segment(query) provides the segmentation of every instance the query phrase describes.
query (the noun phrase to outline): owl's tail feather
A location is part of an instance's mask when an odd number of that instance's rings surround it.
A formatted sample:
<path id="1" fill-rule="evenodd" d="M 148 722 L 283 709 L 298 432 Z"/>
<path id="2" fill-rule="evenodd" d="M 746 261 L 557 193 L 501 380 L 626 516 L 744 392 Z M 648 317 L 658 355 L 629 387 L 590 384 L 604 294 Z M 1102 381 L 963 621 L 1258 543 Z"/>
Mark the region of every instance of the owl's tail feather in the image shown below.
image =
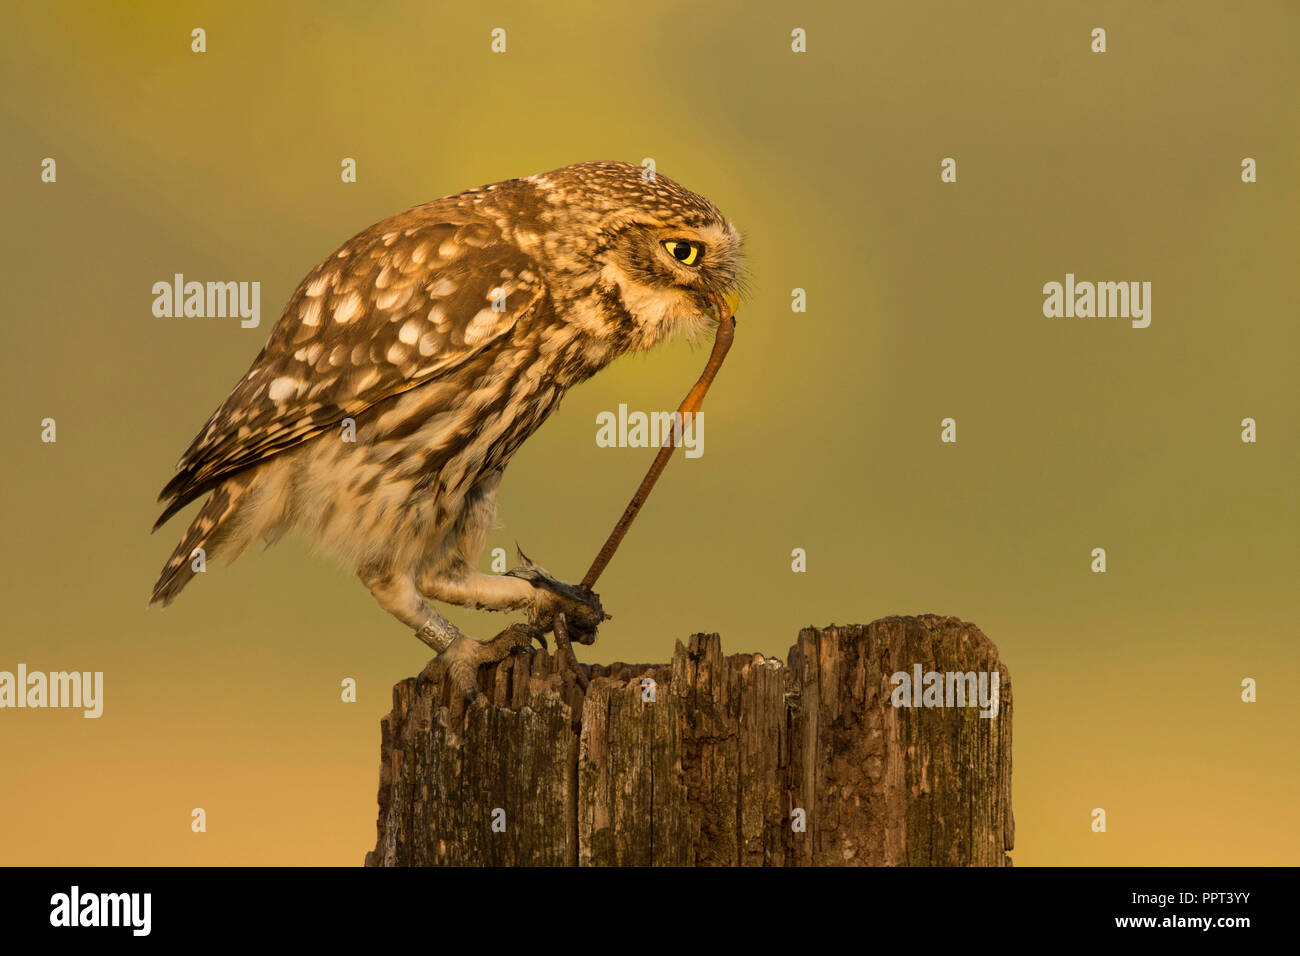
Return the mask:
<path id="1" fill-rule="evenodd" d="M 198 513 L 162 570 L 153 590 L 149 604 L 169 605 L 199 570 L 206 570 L 206 564 L 215 557 L 222 544 L 229 539 L 235 515 L 251 482 L 240 478 L 230 478 L 215 489 Z"/>

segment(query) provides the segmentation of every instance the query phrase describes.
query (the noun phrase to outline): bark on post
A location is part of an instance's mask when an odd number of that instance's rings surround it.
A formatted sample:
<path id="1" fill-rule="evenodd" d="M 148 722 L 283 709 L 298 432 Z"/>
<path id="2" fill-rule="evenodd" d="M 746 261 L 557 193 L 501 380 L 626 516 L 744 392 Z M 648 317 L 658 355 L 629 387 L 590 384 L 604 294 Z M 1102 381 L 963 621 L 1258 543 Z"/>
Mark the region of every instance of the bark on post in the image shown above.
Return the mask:
<path id="1" fill-rule="evenodd" d="M 591 683 L 586 695 L 546 652 L 523 653 L 479 671 L 484 699 L 467 707 L 449 686 L 408 679 L 394 687 L 394 709 L 382 722 L 378 839 L 366 865 L 1007 865 L 1015 834 L 1010 801 L 1012 684 L 993 644 L 974 626 L 952 617 L 890 617 L 866 626 L 803 629 L 785 664 L 756 654 L 723 656 L 719 636 L 698 634 L 677 648 L 669 665 L 583 665 Z M 890 703 L 897 671 L 913 675 L 916 664 L 923 672 L 997 674 L 997 717 L 981 718 L 978 706 L 897 707 Z"/>

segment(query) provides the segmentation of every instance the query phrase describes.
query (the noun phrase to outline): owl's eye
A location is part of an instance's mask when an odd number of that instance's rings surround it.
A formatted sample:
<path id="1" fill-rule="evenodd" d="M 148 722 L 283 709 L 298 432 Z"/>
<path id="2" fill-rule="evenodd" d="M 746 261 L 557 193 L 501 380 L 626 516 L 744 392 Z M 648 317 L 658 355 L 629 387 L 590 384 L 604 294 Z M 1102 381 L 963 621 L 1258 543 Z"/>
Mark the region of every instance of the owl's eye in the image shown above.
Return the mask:
<path id="1" fill-rule="evenodd" d="M 697 265 L 703 253 L 703 246 L 698 243 L 685 240 L 665 240 L 662 244 L 668 254 L 683 265 L 692 266 Z"/>

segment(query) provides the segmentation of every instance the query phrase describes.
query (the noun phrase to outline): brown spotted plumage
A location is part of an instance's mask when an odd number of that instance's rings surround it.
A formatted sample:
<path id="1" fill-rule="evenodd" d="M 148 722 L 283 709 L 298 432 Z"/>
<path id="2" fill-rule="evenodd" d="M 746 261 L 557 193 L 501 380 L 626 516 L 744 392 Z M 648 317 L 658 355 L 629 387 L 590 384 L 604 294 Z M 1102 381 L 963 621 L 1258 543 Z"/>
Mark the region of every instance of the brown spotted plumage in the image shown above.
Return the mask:
<path id="1" fill-rule="evenodd" d="M 521 637 L 509 631 L 489 651 L 459 634 L 425 598 L 473 607 L 528 610 L 533 625 L 545 631 L 559 611 L 590 633 L 603 616 L 598 599 L 557 583 L 533 564 L 501 576 L 481 573 L 474 567 L 493 519 L 497 487 L 509 458 L 573 387 L 622 354 L 651 347 L 676 331 L 702 332 L 714 319 L 711 301 L 734 290 L 738 280 L 739 236 L 711 203 L 667 179 L 630 164 L 584 163 L 477 189 L 408 209 L 361 232 L 320 263 L 301 283 L 252 366 L 187 449 L 159 500 L 167 503 L 155 529 L 193 499 L 209 495 L 154 586 L 152 602 L 170 603 L 193 576 L 196 553 L 233 559 L 248 543 L 298 528 L 352 565 L 383 606 L 441 652 L 440 660 L 464 686 L 477 662 Z"/>

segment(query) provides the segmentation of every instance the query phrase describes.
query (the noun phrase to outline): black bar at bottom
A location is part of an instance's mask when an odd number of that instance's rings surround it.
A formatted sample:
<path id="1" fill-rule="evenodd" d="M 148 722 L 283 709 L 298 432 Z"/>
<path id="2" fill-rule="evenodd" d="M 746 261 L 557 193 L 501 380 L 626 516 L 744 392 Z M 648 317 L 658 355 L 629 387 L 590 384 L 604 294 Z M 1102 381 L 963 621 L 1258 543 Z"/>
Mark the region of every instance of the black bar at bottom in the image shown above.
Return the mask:
<path id="1" fill-rule="evenodd" d="M 0 895 L 0 913 L 6 941 L 35 936 L 50 941 L 64 936 L 80 945 L 196 942 L 364 942 L 373 952 L 393 943 L 527 949 L 530 940 L 569 947 L 680 946 L 769 946 L 786 936 L 804 945 L 969 946 L 1004 940 L 1115 939 L 1181 944 L 1198 937 L 1229 945 L 1259 931 L 1278 934 L 1288 925 L 1296 873 L 1288 868 L 747 869 L 568 869 L 16 868 L 2 871 L 8 889 Z"/>

